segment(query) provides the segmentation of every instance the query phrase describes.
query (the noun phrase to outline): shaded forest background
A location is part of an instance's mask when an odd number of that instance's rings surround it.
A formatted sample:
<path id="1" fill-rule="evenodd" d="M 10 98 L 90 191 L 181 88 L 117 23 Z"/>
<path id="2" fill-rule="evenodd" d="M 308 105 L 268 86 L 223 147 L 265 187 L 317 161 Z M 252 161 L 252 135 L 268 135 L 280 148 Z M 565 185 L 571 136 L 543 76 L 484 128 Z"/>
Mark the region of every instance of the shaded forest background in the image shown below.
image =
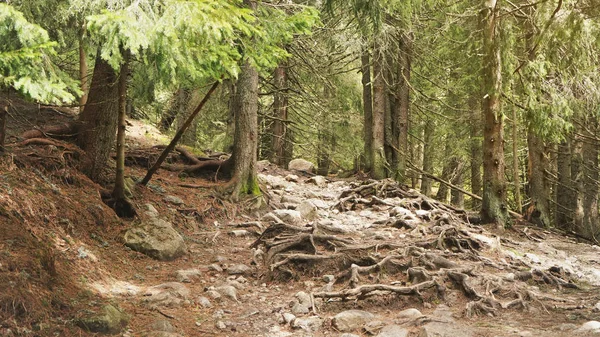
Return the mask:
<path id="1" fill-rule="evenodd" d="M 599 8 L 593 0 L 571 1 L 446 1 L 442 0 L 388 1 L 134 1 L 53 0 L 40 2 L 15 0 L 0 5 L 0 35 L 7 43 L 0 47 L 0 84 L 9 97 L 13 90 L 42 103 L 77 106 L 83 108 L 77 123 L 55 133 L 76 134 L 74 141 L 88 154 L 82 168 L 92 179 L 114 187 L 111 198 L 123 201 L 123 157 L 127 150 L 120 133 L 126 126 L 125 116 L 146 120 L 174 135 L 211 89 L 217 88 L 179 141 L 205 157 L 208 151 L 233 153 L 232 194 L 255 194 L 255 160 L 267 159 L 281 166 L 298 157 L 316 162 L 318 175 L 367 173 L 374 179 L 391 178 L 458 207 L 482 209 L 482 222 L 510 225 L 510 210 L 543 227 L 558 227 L 595 241 L 599 231 L 599 145 Z M 115 146 L 122 153 L 115 172 L 104 173 L 110 150 Z M 2 114 L 19 114 L 7 99 Z"/>

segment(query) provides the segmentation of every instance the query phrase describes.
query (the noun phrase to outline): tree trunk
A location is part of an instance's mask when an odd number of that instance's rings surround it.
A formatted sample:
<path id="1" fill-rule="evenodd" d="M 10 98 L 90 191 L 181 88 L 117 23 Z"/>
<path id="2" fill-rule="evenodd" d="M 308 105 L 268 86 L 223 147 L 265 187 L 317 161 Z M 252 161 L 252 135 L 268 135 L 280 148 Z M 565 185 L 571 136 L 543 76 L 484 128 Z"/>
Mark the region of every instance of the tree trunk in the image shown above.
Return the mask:
<path id="1" fill-rule="evenodd" d="M 368 48 L 365 48 L 362 53 L 361 58 L 362 85 L 363 93 L 363 102 L 364 122 L 363 126 L 364 148 L 364 160 L 365 172 L 369 172 L 371 169 L 371 160 L 373 156 L 372 151 L 372 137 L 373 115 L 372 88 L 370 64 L 370 60 Z"/>
<path id="2" fill-rule="evenodd" d="M 444 149 L 444 157 L 446 160 L 443 167 L 441 176 L 440 178 L 444 181 L 451 182 L 453 179 L 454 173 L 456 169 L 457 162 L 452 154 L 452 149 L 450 145 L 449 139 L 446 139 L 446 145 Z M 440 182 L 438 190 L 436 194 L 435 199 L 439 200 L 445 203 L 448 201 L 448 195 L 449 189 L 448 185 L 441 183 Z"/>
<path id="3" fill-rule="evenodd" d="M 5 151 L 6 126 L 6 120 L 8 113 L 8 106 L 3 106 L 1 110 L 0 111 L 0 155 L 2 155 Z"/>
<path id="4" fill-rule="evenodd" d="M 115 141 L 118 115 L 118 103 L 119 91 L 118 93 L 117 75 L 112 67 L 100 57 L 99 51 L 96 60 L 87 103 L 85 108 L 79 117 L 80 128 L 77 140 L 78 144 L 86 153 L 82 163 L 81 170 L 91 179 L 98 182 L 107 163 L 111 149 Z"/>
<path id="5" fill-rule="evenodd" d="M 434 150 L 435 146 L 433 145 L 435 133 L 435 122 L 431 119 L 425 120 L 424 135 L 423 160 L 423 171 L 424 171 L 430 174 L 434 174 L 433 170 L 434 168 L 434 160 L 435 154 Z M 422 175 L 421 191 L 424 195 L 428 196 L 432 196 L 432 183 L 434 181 L 430 178 Z"/>
<path id="6" fill-rule="evenodd" d="M 86 104 L 88 97 L 88 73 L 87 56 L 84 39 L 85 30 L 82 26 L 79 37 L 79 67 L 80 87 L 82 94 L 79 100 L 79 111 L 81 112 L 84 108 Z"/>
<path id="7" fill-rule="evenodd" d="M 318 141 L 319 145 L 317 151 L 317 174 L 325 176 L 328 175 L 330 167 L 330 152 L 329 148 L 331 145 L 331 137 L 328 130 L 319 130 Z"/>
<path id="8" fill-rule="evenodd" d="M 410 32 L 401 34 L 400 41 L 399 65 L 398 82 L 399 80 L 398 91 L 399 103 L 397 107 L 398 111 L 398 146 L 399 152 L 395 179 L 401 183 L 405 181 L 406 175 L 406 168 L 407 158 L 409 150 L 408 143 L 409 117 L 410 99 L 410 83 L 413 34 Z"/>
<path id="9" fill-rule="evenodd" d="M 584 182 L 585 190 L 583 196 L 583 207 L 584 213 L 583 226 L 581 234 L 591 239 L 595 238 L 600 228 L 599 221 L 598 200 L 598 196 L 600 192 L 599 187 L 599 167 L 598 154 L 599 156 L 598 142 L 594 139 L 597 129 L 597 120 L 590 114 L 587 118 L 586 129 L 586 133 L 589 131 L 582 147 L 584 167 Z"/>
<path id="10" fill-rule="evenodd" d="M 558 144 L 557 165 L 557 170 L 558 180 L 556 190 L 556 213 L 555 221 L 556 227 L 566 230 L 573 230 L 572 222 L 573 220 L 574 204 L 573 189 L 571 177 L 571 159 L 569 143 L 565 141 Z"/>
<path id="11" fill-rule="evenodd" d="M 532 127 L 529 126 L 527 135 L 528 151 L 528 194 L 531 200 L 526 213 L 526 218 L 533 223 L 545 228 L 550 226 L 549 211 L 550 188 L 546 176 L 545 169 L 549 167 L 548 154 L 545 148 L 543 140 L 535 134 Z"/>
<path id="12" fill-rule="evenodd" d="M 470 166 L 471 192 L 476 195 L 481 195 L 482 189 L 482 175 L 481 171 L 482 165 L 482 143 L 481 130 L 482 126 L 481 119 L 481 105 L 478 99 L 474 96 L 469 99 L 470 111 L 470 154 L 471 152 Z M 481 201 L 471 198 L 471 209 L 478 209 L 481 205 Z"/>
<path id="13" fill-rule="evenodd" d="M 572 156 L 571 169 L 572 187 L 575 189 L 573 194 L 574 200 L 573 229 L 578 233 L 582 233 L 584 228 L 584 200 L 585 188 L 583 152 L 583 142 L 581 136 L 575 135 L 571 143 Z"/>
<path id="14" fill-rule="evenodd" d="M 455 168 L 453 176 L 451 182 L 452 184 L 461 188 L 463 187 L 464 180 L 463 167 L 459 158 L 455 156 L 452 160 L 454 161 L 453 165 Z M 464 193 L 456 189 L 451 189 L 451 204 L 459 208 L 464 208 Z"/>
<path id="15" fill-rule="evenodd" d="M 118 93 L 119 97 L 118 102 L 118 126 L 116 152 L 117 152 L 116 167 L 115 185 L 111 196 L 116 200 L 125 200 L 125 194 L 124 171 L 125 167 L 125 144 L 126 122 L 127 81 L 129 70 L 129 56 L 127 53 L 124 58 L 124 62 L 121 67 L 119 76 L 118 87 Z"/>
<path id="16" fill-rule="evenodd" d="M 236 90 L 231 107 L 235 122 L 235 128 L 232 158 L 233 162 L 233 171 L 231 183 L 233 200 L 239 200 L 242 195 L 260 195 L 260 189 L 258 184 L 256 168 L 258 139 L 258 72 L 247 59 L 242 66 L 236 86 Z M 247 0 L 243 2 L 248 4 Z"/>
<path id="17" fill-rule="evenodd" d="M 512 117 L 513 121 L 512 126 L 512 144 L 513 166 L 513 175 L 514 193 L 517 213 L 522 213 L 522 205 L 521 190 L 519 162 L 518 149 L 518 128 L 516 108 L 513 107 L 512 112 Z"/>
<path id="18" fill-rule="evenodd" d="M 271 161 L 277 165 L 283 167 L 286 165 L 285 156 L 285 147 L 287 139 L 287 127 L 288 111 L 287 113 L 288 100 L 287 96 L 284 92 L 287 86 L 287 67 L 283 64 L 277 67 L 274 72 L 274 82 L 276 93 L 275 91 L 273 106 L 273 115 L 275 118 L 272 123 L 272 128 Z"/>
<path id="19" fill-rule="evenodd" d="M 371 166 L 372 164 L 371 175 L 373 179 L 382 179 L 386 178 L 386 166 L 384 148 L 385 138 L 384 127 L 386 99 L 388 98 L 385 88 L 385 81 L 383 67 L 383 54 L 380 49 L 378 43 L 375 44 L 373 59 L 373 115 L 371 149 Z"/>
<path id="20" fill-rule="evenodd" d="M 501 229 L 507 224 L 508 216 L 508 209 L 506 203 L 506 185 L 504 177 L 505 168 L 504 149 L 503 119 L 501 109 L 502 71 L 499 29 L 499 13 L 500 9 L 495 0 L 485 0 L 483 11 L 483 48 L 484 60 L 482 71 L 484 93 L 483 102 L 484 131 L 483 154 L 483 186 L 482 217 L 483 222 L 495 223 Z"/>

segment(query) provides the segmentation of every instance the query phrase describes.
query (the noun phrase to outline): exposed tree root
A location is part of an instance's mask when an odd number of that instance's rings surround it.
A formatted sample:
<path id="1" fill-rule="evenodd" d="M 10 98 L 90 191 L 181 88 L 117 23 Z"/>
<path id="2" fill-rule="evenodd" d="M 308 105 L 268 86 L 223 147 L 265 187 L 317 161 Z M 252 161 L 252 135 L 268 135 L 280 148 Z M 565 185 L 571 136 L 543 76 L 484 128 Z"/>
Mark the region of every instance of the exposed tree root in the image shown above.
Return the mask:
<path id="1" fill-rule="evenodd" d="M 323 292 L 313 293 L 314 298 L 339 298 L 344 299 L 352 298 L 363 299 L 369 296 L 378 295 L 382 293 L 390 293 L 407 296 L 413 295 L 422 298 L 421 292 L 432 288 L 436 288 L 438 295 L 443 299 L 445 292 L 445 288 L 435 280 L 431 280 L 410 286 L 396 286 L 381 284 L 363 285 L 353 288 L 339 291 L 329 292 Z"/>

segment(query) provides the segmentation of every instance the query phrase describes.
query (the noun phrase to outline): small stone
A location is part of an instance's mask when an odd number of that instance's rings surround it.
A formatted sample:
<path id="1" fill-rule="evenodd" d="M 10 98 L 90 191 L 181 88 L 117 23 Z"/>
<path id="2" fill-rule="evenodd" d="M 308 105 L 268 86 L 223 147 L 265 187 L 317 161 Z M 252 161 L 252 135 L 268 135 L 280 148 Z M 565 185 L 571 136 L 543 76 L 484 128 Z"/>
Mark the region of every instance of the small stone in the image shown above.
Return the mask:
<path id="1" fill-rule="evenodd" d="M 294 170 L 311 173 L 315 171 L 315 165 L 312 163 L 306 160 L 302 159 L 292 159 L 288 164 L 288 169 L 290 170 Z"/>
<path id="2" fill-rule="evenodd" d="M 169 195 L 164 198 L 165 201 L 173 204 L 177 206 L 183 205 L 184 203 L 184 201 L 180 198 L 176 196 Z"/>
<path id="3" fill-rule="evenodd" d="M 208 269 L 212 271 L 221 272 L 223 272 L 223 269 L 217 264 L 212 264 L 208 266 Z"/>
<path id="4" fill-rule="evenodd" d="M 253 235 L 249 231 L 245 230 L 233 230 L 229 233 L 233 236 L 236 237 L 245 237 Z"/>
<path id="5" fill-rule="evenodd" d="M 223 263 L 223 262 L 227 261 L 227 258 L 219 255 L 215 257 L 212 261 L 213 262 L 219 263 Z"/>
<path id="6" fill-rule="evenodd" d="M 308 220 L 313 220 L 318 216 L 317 207 L 311 202 L 307 200 L 305 200 L 296 207 L 296 211 L 298 211 L 303 219 Z"/>
<path id="7" fill-rule="evenodd" d="M 157 218 L 153 218 L 148 221 L 144 222 L 140 225 L 132 228 L 127 231 L 124 236 L 124 241 L 125 245 L 133 250 L 140 252 L 158 260 L 172 260 L 185 254 L 187 250 L 183 237 L 175 230 L 171 224 L 163 220 Z"/>
<path id="8" fill-rule="evenodd" d="M 297 315 L 303 315 L 309 313 L 310 309 L 308 305 L 299 303 L 296 302 L 292 307 L 291 310 L 291 312 Z"/>
<path id="9" fill-rule="evenodd" d="M 368 322 L 374 319 L 376 316 L 369 312 L 360 310 L 349 310 L 341 312 L 335 315 L 332 321 L 333 327 L 342 332 L 351 331 L 360 328 Z"/>
<path id="10" fill-rule="evenodd" d="M 283 223 L 283 221 L 273 213 L 269 212 L 261 217 L 261 221 L 266 222 Z"/>
<path id="11" fill-rule="evenodd" d="M 184 284 L 176 282 L 169 282 L 148 288 L 144 295 L 143 302 L 147 304 L 150 308 L 165 307 L 177 307 L 187 303 L 187 301 L 190 295 L 190 291 Z"/>
<path id="12" fill-rule="evenodd" d="M 78 321 L 77 324 L 84 329 L 91 332 L 108 333 L 113 334 L 118 333 L 123 327 L 127 325 L 129 318 L 126 314 L 120 311 L 112 305 L 105 305 L 102 310 L 102 314 L 85 318 Z"/>
<path id="13" fill-rule="evenodd" d="M 159 214 L 158 211 L 152 204 L 148 203 L 144 205 L 145 211 L 144 213 L 150 217 L 154 217 L 152 218 L 158 217 Z"/>
<path id="14" fill-rule="evenodd" d="M 600 322 L 596 321 L 589 321 L 585 323 L 582 326 L 575 331 L 579 332 L 593 332 L 595 333 L 600 332 Z"/>
<path id="15" fill-rule="evenodd" d="M 178 282 L 190 283 L 193 281 L 192 280 L 200 278 L 201 274 L 200 270 L 196 269 L 190 269 L 186 270 L 180 270 L 176 271 L 176 278 Z"/>
<path id="16" fill-rule="evenodd" d="M 251 268 L 244 264 L 235 264 L 237 265 L 230 266 L 227 270 L 228 274 L 233 275 L 249 274 L 251 272 Z"/>
<path id="17" fill-rule="evenodd" d="M 323 324 L 323 319 L 318 316 L 310 316 L 312 317 L 301 318 L 297 318 L 291 322 L 291 327 L 293 328 L 300 329 L 304 330 L 308 332 L 314 332 L 319 331 Z"/>
<path id="18" fill-rule="evenodd" d="M 237 296 L 237 292 L 236 288 L 230 285 L 226 285 L 218 287 L 215 290 L 219 292 L 222 296 L 229 298 L 237 302 L 238 301 Z"/>
<path id="19" fill-rule="evenodd" d="M 215 300 L 220 300 L 221 298 L 222 297 L 220 293 L 215 290 L 208 290 L 209 291 L 206 291 L 207 296 Z"/>
<path id="20" fill-rule="evenodd" d="M 199 296 L 201 297 L 198 297 L 197 302 L 204 308 L 211 308 L 212 306 L 212 304 L 208 298 L 203 296 Z"/>
<path id="21" fill-rule="evenodd" d="M 317 176 L 312 177 L 306 181 L 309 183 L 312 183 L 320 187 L 326 187 L 327 185 L 327 179 L 322 176 L 317 175 Z"/>
<path id="22" fill-rule="evenodd" d="M 423 316 L 421 312 L 417 309 L 413 308 L 408 308 L 410 309 L 406 309 L 398 313 L 398 317 L 402 319 L 415 319 L 419 318 Z"/>
<path id="23" fill-rule="evenodd" d="M 217 329 L 222 330 L 223 330 L 227 329 L 227 325 L 223 322 L 221 321 L 217 321 L 215 325 Z"/>
<path id="24" fill-rule="evenodd" d="M 288 324 L 293 321 L 296 317 L 294 314 L 290 313 L 284 313 L 282 314 L 283 320 L 286 324 Z"/>
<path id="25" fill-rule="evenodd" d="M 335 276 L 333 275 L 327 274 L 329 275 L 323 275 L 323 277 L 322 278 L 325 283 L 330 283 L 334 282 L 335 278 Z"/>
<path id="26" fill-rule="evenodd" d="M 299 198 L 292 196 L 285 194 L 287 195 L 283 195 L 280 202 L 283 204 L 289 203 L 290 204 L 297 205 L 301 203 L 302 202 Z"/>
<path id="27" fill-rule="evenodd" d="M 504 280 L 510 282 L 514 282 L 516 278 L 515 274 L 513 273 L 508 273 L 503 276 L 503 278 Z"/>
<path id="28" fill-rule="evenodd" d="M 519 337 L 529 337 L 533 336 L 533 333 L 529 331 L 520 331 L 519 333 Z"/>
<path id="29" fill-rule="evenodd" d="M 302 222 L 302 217 L 300 212 L 295 210 L 289 210 L 285 209 L 285 210 L 280 209 L 278 210 L 274 210 L 273 213 L 275 216 L 283 222 L 290 225 L 300 225 Z"/>
<path id="30" fill-rule="evenodd" d="M 293 174 L 289 174 L 283 178 L 287 181 L 293 182 L 297 182 L 299 181 L 299 177 L 297 175 Z"/>
<path id="31" fill-rule="evenodd" d="M 340 335 L 340 337 L 361 337 L 359 336 L 354 334 L 348 333 L 342 333 L 344 334 Z"/>
<path id="32" fill-rule="evenodd" d="M 595 304 L 592 310 L 595 312 L 599 312 L 600 310 L 600 302 L 599 302 Z"/>
<path id="33" fill-rule="evenodd" d="M 157 320 L 151 324 L 151 329 L 155 331 L 171 332 L 175 332 L 175 329 L 169 321 L 165 320 Z"/>
<path id="34" fill-rule="evenodd" d="M 407 337 L 409 332 L 408 331 L 408 330 L 398 325 L 389 325 L 382 328 L 377 336 L 378 337 Z"/>
<path id="35" fill-rule="evenodd" d="M 370 335 L 375 335 L 379 330 L 385 326 L 385 323 L 381 321 L 377 320 L 373 320 L 365 324 L 365 326 L 363 328 L 364 332 L 365 331 Z"/>

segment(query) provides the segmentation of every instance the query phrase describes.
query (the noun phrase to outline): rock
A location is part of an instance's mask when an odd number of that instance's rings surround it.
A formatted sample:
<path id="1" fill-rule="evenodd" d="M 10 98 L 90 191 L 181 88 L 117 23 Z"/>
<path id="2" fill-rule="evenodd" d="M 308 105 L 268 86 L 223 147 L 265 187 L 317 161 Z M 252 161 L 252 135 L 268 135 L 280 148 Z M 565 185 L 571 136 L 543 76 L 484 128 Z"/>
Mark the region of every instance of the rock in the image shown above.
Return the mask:
<path id="1" fill-rule="evenodd" d="M 405 218 L 414 218 L 414 214 L 408 209 L 398 206 L 393 208 L 392 208 L 389 213 L 390 217 L 394 217 L 397 216 L 404 219 Z"/>
<path id="2" fill-rule="evenodd" d="M 153 218 L 148 221 L 143 223 L 139 226 L 129 229 L 124 236 L 124 242 L 126 246 L 134 250 L 147 255 L 158 260 L 172 260 L 185 254 L 187 250 L 183 237 L 173 228 L 171 224 L 163 220 L 157 218 Z"/>
<path id="3" fill-rule="evenodd" d="M 375 315 L 369 312 L 360 310 L 348 310 L 342 312 L 335 315 L 332 321 L 333 327 L 342 332 L 351 331 L 356 330 L 375 318 Z"/>
<path id="4" fill-rule="evenodd" d="M 472 329 L 466 325 L 455 321 L 452 316 L 453 314 L 449 307 L 445 305 L 440 305 L 433 311 L 433 320 L 421 327 L 418 337 L 454 337 L 458 336 L 465 337 L 470 337 L 474 335 Z"/>
<path id="5" fill-rule="evenodd" d="M 329 207 L 329 205 L 327 203 L 320 199 L 314 198 L 312 198 L 307 201 L 309 201 L 318 208 L 321 209 L 328 209 Z"/>
<path id="6" fill-rule="evenodd" d="M 167 307 L 178 307 L 185 303 L 190 295 L 190 291 L 184 284 L 176 282 L 169 282 L 148 288 L 144 296 L 143 302 L 145 302 L 150 308 Z"/>
<path id="7" fill-rule="evenodd" d="M 158 211 L 152 204 L 148 203 L 144 205 L 145 210 L 144 213 L 150 217 L 154 218 L 158 217 L 159 214 Z"/>
<path id="8" fill-rule="evenodd" d="M 227 260 L 227 258 L 223 256 L 217 255 L 219 256 L 215 256 L 211 262 L 220 263 L 226 262 Z"/>
<path id="9" fill-rule="evenodd" d="M 150 328 L 155 331 L 174 332 L 175 332 L 175 329 L 169 321 L 165 320 L 157 320 L 151 324 Z"/>
<path id="10" fill-rule="evenodd" d="M 600 333 L 600 322 L 596 321 L 589 321 L 585 323 L 582 326 L 575 330 L 575 332 L 585 332 Z"/>
<path id="11" fill-rule="evenodd" d="M 282 223 L 284 222 L 281 219 L 271 212 L 269 212 L 261 217 L 261 221 L 265 222 Z"/>
<path id="12" fill-rule="evenodd" d="M 222 296 L 221 295 L 220 293 L 213 289 L 211 289 L 206 291 L 207 296 L 208 296 L 213 299 L 217 301 L 220 301 Z"/>
<path id="13" fill-rule="evenodd" d="M 212 271 L 221 272 L 223 272 L 223 269 L 217 264 L 212 264 L 208 266 L 208 269 Z"/>
<path id="14" fill-rule="evenodd" d="M 597 312 L 599 312 L 600 310 L 600 302 L 597 302 L 594 306 L 592 310 L 592 311 Z"/>
<path id="15" fill-rule="evenodd" d="M 253 235 L 247 230 L 240 229 L 242 230 L 234 230 L 230 231 L 230 235 L 234 236 L 235 237 L 245 237 Z"/>
<path id="16" fill-rule="evenodd" d="M 323 324 L 323 319 L 318 316 L 310 316 L 312 317 L 301 318 L 297 318 L 291 322 L 291 327 L 293 328 L 300 329 L 304 330 L 308 332 L 315 332 L 319 330 L 322 326 Z"/>
<path id="17" fill-rule="evenodd" d="M 278 209 L 280 210 L 275 210 L 274 209 L 273 214 L 283 222 L 290 225 L 301 225 L 302 221 L 302 217 L 300 212 L 295 210 L 290 210 L 284 209 L 286 210 Z"/>
<path id="18" fill-rule="evenodd" d="M 298 211 L 303 219 L 308 220 L 313 220 L 318 217 L 317 207 L 309 201 L 305 200 L 296 207 L 296 211 Z"/>
<path id="19" fill-rule="evenodd" d="M 127 324 L 129 320 L 128 315 L 120 311 L 112 305 L 105 305 L 102 309 L 102 314 L 81 319 L 77 323 L 80 327 L 88 331 L 93 332 L 112 334 L 119 333 Z"/>
<path id="20" fill-rule="evenodd" d="M 291 311 L 292 313 L 298 315 L 303 315 L 309 313 L 310 309 L 310 305 L 302 304 L 297 302 L 292 306 Z"/>
<path id="21" fill-rule="evenodd" d="M 290 313 L 283 313 L 282 315 L 283 321 L 287 324 L 288 324 L 293 321 L 297 317 L 294 314 Z"/>
<path id="22" fill-rule="evenodd" d="M 413 308 L 408 308 L 410 309 L 406 309 L 398 313 L 398 318 L 403 319 L 407 319 L 411 320 L 419 318 L 423 316 L 421 312 L 417 309 Z"/>
<path id="23" fill-rule="evenodd" d="M 302 159 L 294 159 L 289 162 L 288 167 L 289 170 L 295 170 L 304 172 L 313 173 L 315 170 L 315 165 L 312 163 L 306 160 Z"/>
<path id="24" fill-rule="evenodd" d="M 283 195 L 280 202 L 283 203 L 287 203 L 294 204 L 296 205 L 301 203 L 302 201 L 298 198 L 294 196 L 292 196 L 285 194 L 287 195 Z"/>
<path id="25" fill-rule="evenodd" d="M 99 260 L 98 259 L 93 253 L 83 246 L 80 246 L 78 249 L 78 257 L 82 259 L 88 259 L 92 262 L 96 262 Z"/>
<path id="26" fill-rule="evenodd" d="M 364 325 L 363 330 L 368 334 L 370 335 L 374 335 L 386 325 L 385 323 L 379 320 L 372 320 Z"/>
<path id="27" fill-rule="evenodd" d="M 230 285 L 224 285 L 216 288 L 214 289 L 218 292 L 223 296 L 231 299 L 237 302 L 238 302 L 237 295 L 237 291 L 235 287 Z"/>
<path id="28" fill-rule="evenodd" d="M 191 283 L 193 279 L 195 279 L 200 278 L 201 274 L 200 270 L 196 269 L 189 269 L 187 270 L 180 270 L 176 271 L 176 278 L 178 282 L 180 282 Z"/>
<path id="29" fill-rule="evenodd" d="M 250 273 L 251 272 L 251 268 L 244 264 L 236 264 L 229 267 L 228 267 L 227 271 L 229 275 L 246 275 Z"/>
<path id="30" fill-rule="evenodd" d="M 287 181 L 293 182 L 297 182 L 299 181 L 299 177 L 297 175 L 293 174 L 289 174 L 283 178 Z"/>
<path id="31" fill-rule="evenodd" d="M 269 160 L 261 160 L 256 162 L 256 167 L 258 171 L 262 171 L 264 170 L 271 164 Z"/>
<path id="32" fill-rule="evenodd" d="M 177 206 L 183 205 L 184 203 L 184 201 L 180 198 L 176 196 L 169 195 L 164 198 L 165 201 L 173 204 Z"/>
<path id="33" fill-rule="evenodd" d="M 384 327 L 380 330 L 379 334 L 376 335 L 376 337 L 407 337 L 409 333 L 408 330 L 398 325 L 389 325 Z"/>
<path id="34" fill-rule="evenodd" d="M 317 185 L 319 187 L 326 187 L 327 185 L 327 181 L 325 177 L 317 175 L 318 176 L 314 176 L 308 179 L 307 182 L 310 183 Z"/>
<path id="35" fill-rule="evenodd" d="M 225 323 L 221 321 L 217 321 L 215 324 L 216 328 L 220 330 L 224 330 L 228 328 L 227 327 Z"/>
<path id="36" fill-rule="evenodd" d="M 340 337 L 361 337 L 359 336 L 354 334 L 348 333 L 342 333 L 344 334 L 340 335 Z"/>
<path id="37" fill-rule="evenodd" d="M 322 278 L 325 283 L 330 283 L 335 281 L 335 276 L 333 275 L 323 275 L 323 277 Z"/>
<path id="38" fill-rule="evenodd" d="M 176 333 L 172 332 L 158 331 L 153 331 L 149 333 L 143 336 L 147 337 L 184 337 L 183 335 Z"/>
<path id="39" fill-rule="evenodd" d="M 203 296 L 199 296 L 197 300 L 198 304 L 199 304 L 204 308 L 211 308 L 212 306 L 212 304 L 208 298 Z"/>

